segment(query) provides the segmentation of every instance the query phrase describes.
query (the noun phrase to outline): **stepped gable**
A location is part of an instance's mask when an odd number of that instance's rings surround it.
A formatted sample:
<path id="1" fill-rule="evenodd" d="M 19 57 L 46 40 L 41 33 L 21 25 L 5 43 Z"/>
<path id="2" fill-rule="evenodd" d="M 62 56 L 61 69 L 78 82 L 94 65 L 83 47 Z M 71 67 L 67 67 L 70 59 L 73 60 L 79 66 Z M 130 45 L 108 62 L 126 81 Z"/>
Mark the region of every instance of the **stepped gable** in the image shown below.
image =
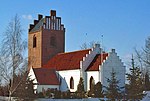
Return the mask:
<path id="1" fill-rule="evenodd" d="M 101 54 L 97 54 L 91 63 L 88 67 L 86 71 L 99 71 L 99 65 L 103 65 L 102 64 L 104 61 L 104 59 L 105 61 L 108 56 L 108 53 L 103 53 Z M 102 60 L 101 61 L 101 59 L 102 59 Z"/>
<path id="2" fill-rule="evenodd" d="M 56 71 L 54 69 L 42 68 L 33 68 L 33 70 L 35 74 L 37 81 L 40 85 L 59 85 L 60 84 L 58 78 L 56 74 Z"/>
<path id="3" fill-rule="evenodd" d="M 69 70 L 80 69 L 80 60 L 81 62 L 84 56 L 85 58 L 86 54 L 89 54 L 89 51 L 92 49 L 87 49 L 85 50 L 76 51 L 72 52 L 64 53 L 60 53 L 58 54 L 48 61 L 48 63 L 42 67 L 49 68 L 54 68 L 59 71 L 62 70 Z"/>
<path id="4" fill-rule="evenodd" d="M 40 30 L 40 28 L 48 29 L 53 30 L 60 30 L 65 31 L 64 24 L 61 23 L 61 17 L 57 17 L 56 15 L 56 11 L 55 10 L 51 10 L 50 12 L 50 16 L 47 16 L 43 17 L 43 15 L 39 14 L 38 15 L 38 19 L 33 21 L 35 22 L 32 24 L 30 24 L 29 28 L 29 32 L 35 32 Z"/>

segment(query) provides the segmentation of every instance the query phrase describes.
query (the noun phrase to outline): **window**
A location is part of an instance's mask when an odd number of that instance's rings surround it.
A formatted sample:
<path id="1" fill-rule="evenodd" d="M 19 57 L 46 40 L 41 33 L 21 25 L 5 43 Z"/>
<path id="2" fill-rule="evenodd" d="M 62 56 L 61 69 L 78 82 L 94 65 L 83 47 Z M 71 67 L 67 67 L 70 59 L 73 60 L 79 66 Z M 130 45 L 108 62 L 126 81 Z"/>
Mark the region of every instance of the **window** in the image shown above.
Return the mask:
<path id="1" fill-rule="evenodd" d="M 90 81 L 90 89 L 93 87 L 91 86 L 95 84 L 93 76 L 91 76 Z"/>
<path id="2" fill-rule="evenodd" d="M 56 39 L 53 35 L 50 39 L 50 46 L 55 47 L 56 47 Z"/>
<path id="3" fill-rule="evenodd" d="M 37 47 L 36 46 L 36 40 L 37 42 L 35 35 L 33 37 L 33 48 Z"/>
<path id="4" fill-rule="evenodd" d="M 74 89 L 74 80 L 72 76 L 70 79 L 70 89 Z"/>

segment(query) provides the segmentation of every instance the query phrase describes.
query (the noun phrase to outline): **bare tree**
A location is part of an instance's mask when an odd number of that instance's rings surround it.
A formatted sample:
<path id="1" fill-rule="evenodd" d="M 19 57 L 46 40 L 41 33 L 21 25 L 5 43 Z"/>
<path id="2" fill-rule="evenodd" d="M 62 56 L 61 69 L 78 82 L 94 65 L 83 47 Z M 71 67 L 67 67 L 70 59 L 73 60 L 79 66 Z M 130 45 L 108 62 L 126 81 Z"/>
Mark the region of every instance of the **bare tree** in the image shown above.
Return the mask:
<path id="1" fill-rule="evenodd" d="M 5 84 L 10 84 L 9 87 L 9 93 L 10 99 L 13 92 L 14 92 L 19 83 L 20 82 L 15 82 L 14 84 L 13 80 L 16 73 L 17 74 L 21 72 L 25 71 L 27 65 L 27 61 L 25 57 L 25 52 L 27 48 L 27 43 L 24 39 L 23 41 L 23 30 L 20 23 L 20 20 L 17 14 L 9 23 L 4 34 L 3 35 L 1 44 L 0 57 L 0 67 L 1 75 L 0 75 L 3 80 L 4 83 L 5 81 Z"/>
<path id="2" fill-rule="evenodd" d="M 136 55 L 139 65 L 139 67 L 140 67 L 142 71 L 143 71 L 145 72 L 143 73 L 150 72 L 150 37 L 148 37 L 145 42 L 145 46 L 144 49 L 143 47 L 141 51 L 136 49 L 135 47 L 135 51 Z"/>
<path id="3" fill-rule="evenodd" d="M 146 40 L 145 48 L 144 51 L 145 55 L 145 59 L 144 62 L 146 63 L 146 67 L 149 67 L 150 70 L 150 38 L 149 36 Z"/>

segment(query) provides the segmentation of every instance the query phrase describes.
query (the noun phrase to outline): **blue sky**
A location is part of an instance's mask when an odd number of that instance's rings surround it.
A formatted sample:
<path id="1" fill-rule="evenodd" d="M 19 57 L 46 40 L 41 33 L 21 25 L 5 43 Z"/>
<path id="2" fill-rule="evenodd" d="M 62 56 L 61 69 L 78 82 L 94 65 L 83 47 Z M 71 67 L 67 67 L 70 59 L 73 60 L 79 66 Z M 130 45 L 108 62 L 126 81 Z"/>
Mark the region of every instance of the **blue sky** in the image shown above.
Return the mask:
<path id="1" fill-rule="evenodd" d="M 12 0 L 14 1 L 8 0 L 2 0 L 0 4 L 0 37 L 5 30 L 8 23 L 15 14 L 19 15 L 21 19 L 22 26 L 24 30 L 25 38 L 27 38 L 29 24 L 33 23 L 33 20 L 36 19 L 38 14 L 48 15 L 52 9 L 57 11 L 57 16 L 61 17 L 66 29 L 66 51 L 70 51 L 79 50 L 81 45 L 85 42 L 96 41 L 101 41 L 101 35 L 103 35 L 103 44 L 109 52 L 111 48 L 115 48 L 119 56 L 125 61 L 130 58 L 131 54 L 134 53 L 133 47 L 137 47 L 139 49 L 144 46 L 145 40 L 150 34 L 150 0 L 40 0 Z M 87 37 L 86 35 L 87 32 Z"/>

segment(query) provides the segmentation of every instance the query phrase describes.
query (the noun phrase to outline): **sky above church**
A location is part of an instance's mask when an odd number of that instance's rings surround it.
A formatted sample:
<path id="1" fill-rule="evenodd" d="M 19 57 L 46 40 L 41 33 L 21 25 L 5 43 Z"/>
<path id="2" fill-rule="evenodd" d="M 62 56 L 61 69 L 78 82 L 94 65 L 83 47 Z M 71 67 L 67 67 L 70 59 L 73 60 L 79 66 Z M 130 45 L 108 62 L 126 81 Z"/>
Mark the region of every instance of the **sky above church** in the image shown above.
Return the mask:
<path id="1" fill-rule="evenodd" d="M 79 50 L 81 45 L 86 42 L 87 43 L 94 41 L 103 42 L 102 46 L 104 46 L 106 51 L 110 51 L 113 47 L 124 62 L 131 58 L 131 54 L 134 53 L 134 49 L 135 47 L 139 49 L 143 48 L 145 43 L 145 39 L 150 35 L 150 0 L 2 0 L 0 4 L 0 37 L 2 37 L 2 33 L 5 32 L 6 27 L 12 18 L 17 14 L 18 14 L 21 19 L 21 23 L 24 30 L 24 37 L 27 39 L 29 24 L 32 24 L 34 19 L 37 19 L 38 14 L 41 14 L 49 16 L 51 10 L 56 10 L 57 16 L 60 16 L 62 18 L 62 22 L 65 26 L 66 30 L 66 38 L 65 40 L 66 44 L 65 48 L 66 52 L 71 51 Z"/>

